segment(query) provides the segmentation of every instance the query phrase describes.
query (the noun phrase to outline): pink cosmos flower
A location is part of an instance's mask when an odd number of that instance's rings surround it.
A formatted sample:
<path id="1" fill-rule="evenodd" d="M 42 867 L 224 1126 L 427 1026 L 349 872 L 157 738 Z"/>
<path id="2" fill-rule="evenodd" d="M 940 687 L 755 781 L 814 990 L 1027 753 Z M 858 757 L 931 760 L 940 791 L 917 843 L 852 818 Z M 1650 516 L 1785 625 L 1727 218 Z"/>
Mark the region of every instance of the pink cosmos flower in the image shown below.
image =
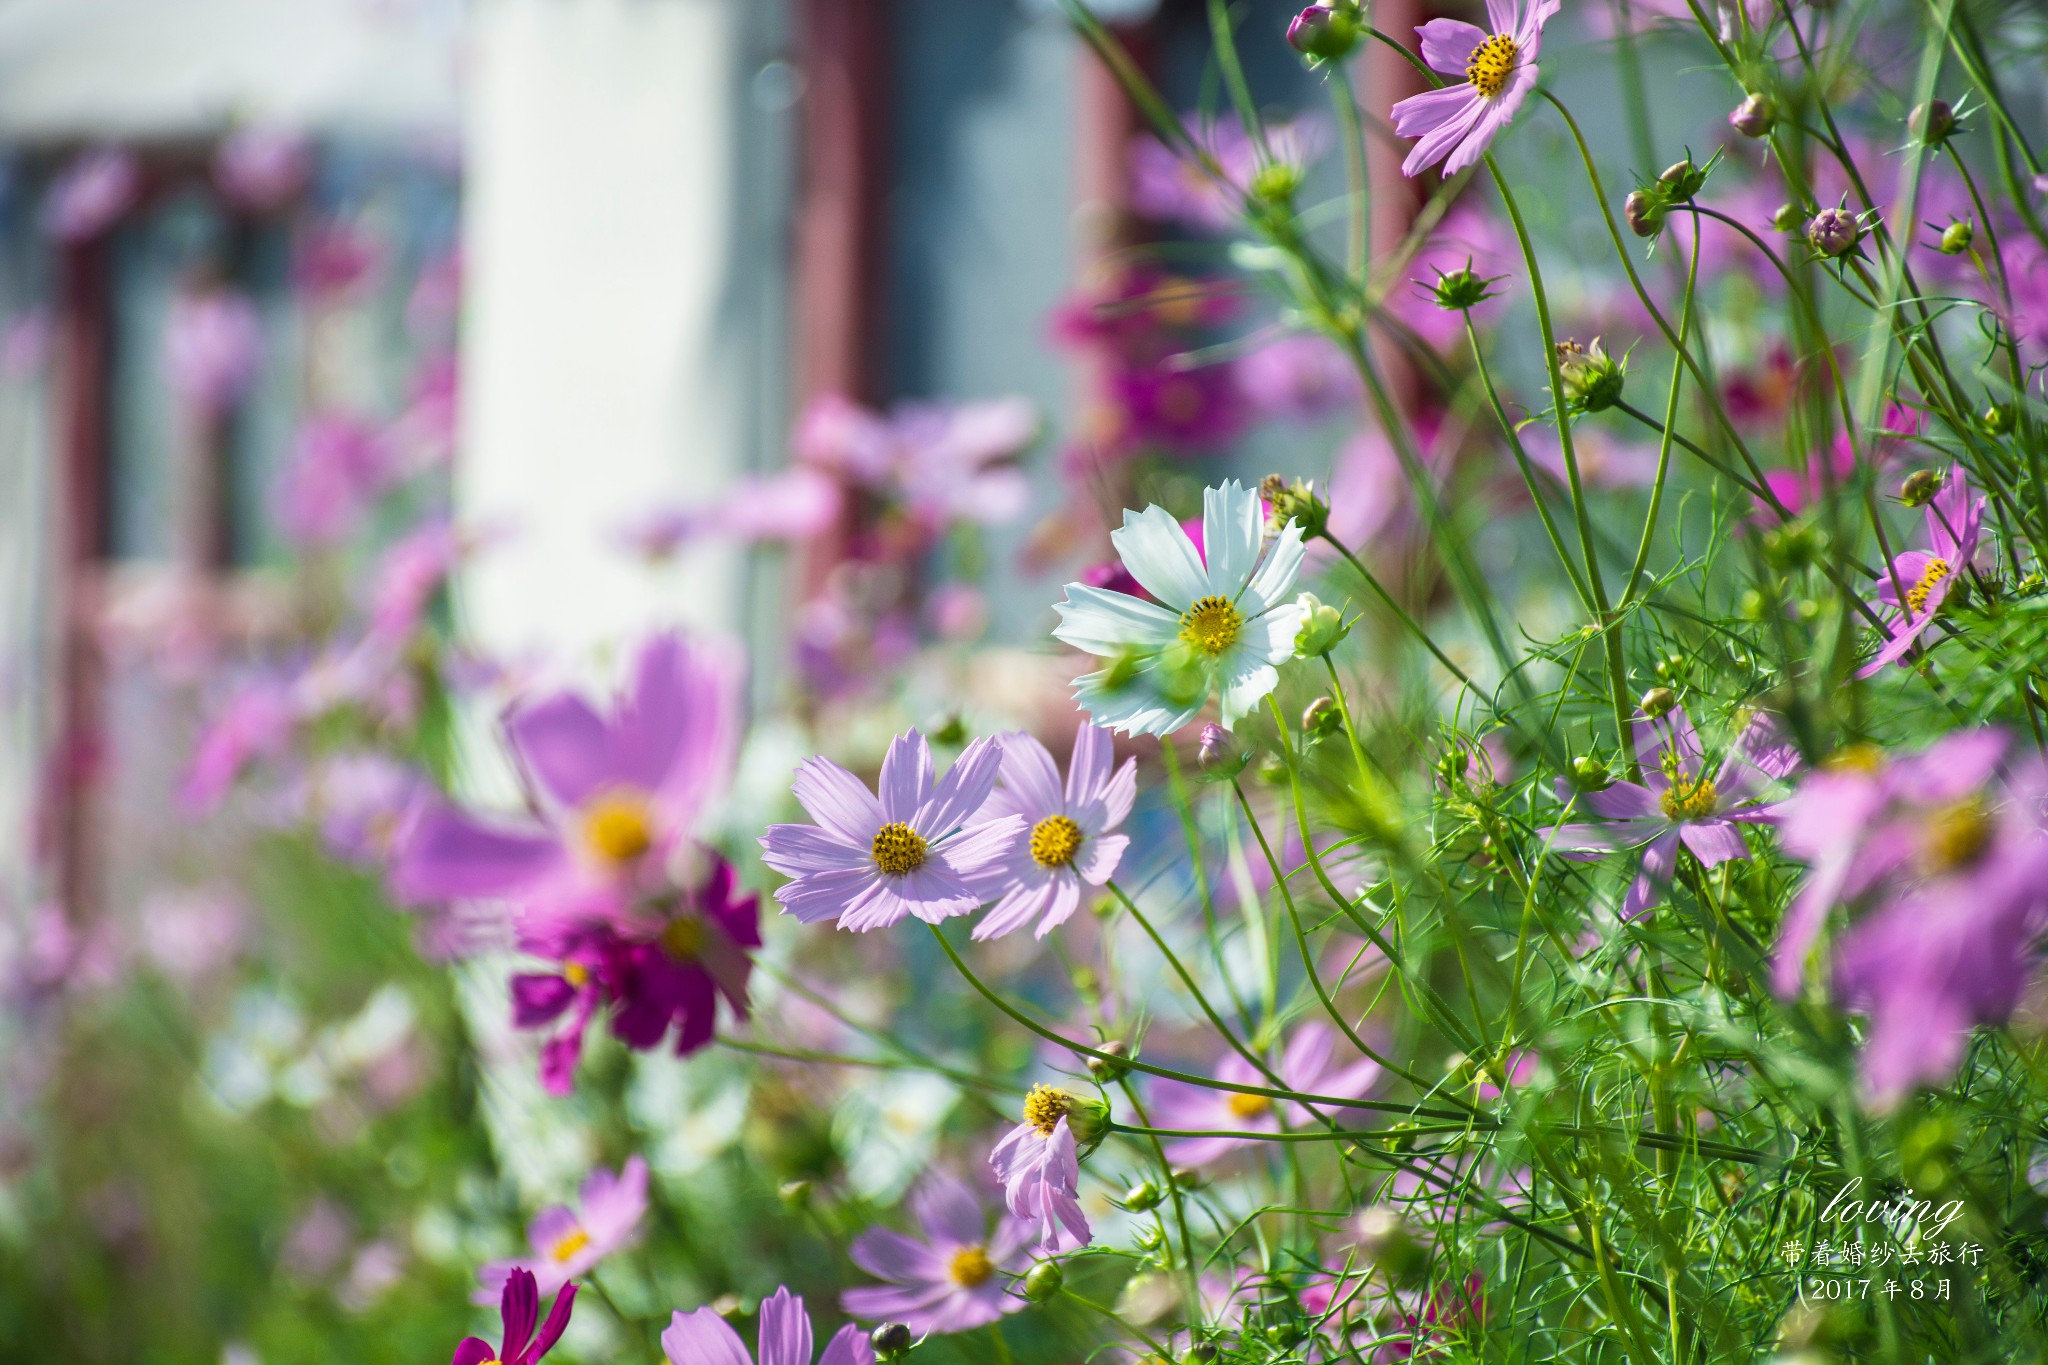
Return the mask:
<path id="1" fill-rule="evenodd" d="M 1323 336 L 1286 333 L 1243 356 L 1236 364 L 1234 377 L 1245 400 L 1259 416 L 1303 422 L 1319 421 L 1356 406 L 1363 392 L 1351 361 L 1337 345 Z"/>
<path id="2" fill-rule="evenodd" d="M 373 237 L 345 222 L 328 222 L 307 230 L 296 243 L 291 275 L 294 286 L 317 303 L 340 302 L 366 285 L 381 265 L 381 253 Z"/>
<path id="3" fill-rule="evenodd" d="M 52 237 L 63 242 L 83 242 L 106 232 L 134 204 L 141 191 L 141 168 L 134 154 L 119 147 L 104 147 L 82 152 L 66 166 L 49 188 L 41 213 L 43 229 Z"/>
<path id="4" fill-rule="evenodd" d="M 1112 876 L 1130 839 L 1110 832 L 1127 816 L 1135 795 L 1135 758 L 1115 769 L 1111 733 L 1084 721 L 1078 726 L 1064 790 L 1051 754 L 1034 737 L 1019 732 L 1002 737 L 1001 781 L 975 816 L 975 823 L 1015 816 L 1017 834 L 976 883 L 977 894 L 996 903 L 972 932 L 976 940 L 1002 936 L 1035 920 L 1039 939 L 1070 917 L 1080 903 L 1082 885 L 1101 886 Z"/>
<path id="5" fill-rule="evenodd" d="M 253 125 L 237 129 L 222 138 L 216 150 L 213 165 L 214 182 L 231 201 L 253 211 L 277 210 L 304 189 L 312 174 L 313 147 L 306 135 L 293 130 Z"/>
<path id="6" fill-rule="evenodd" d="M 688 544 L 701 540 L 728 540 L 748 544 L 773 541 L 801 542 L 827 529 L 840 519 L 845 500 L 840 482 L 815 468 L 800 466 L 773 475 L 744 477 L 719 493 L 713 502 L 685 507 L 659 508 L 635 518 L 620 529 L 619 540 L 637 555 L 654 562 L 666 561 Z"/>
<path id="7" fill-rule="evenodd" d="M 812 1365 L 813 1330 L 802 1299 L 783 1287 L 760 1304 L 758 1356 L 749 1356 L 743 1341 L 730 1325 L 708 1306 L 687 1314 L 674 1312 L 670 1326 L 661 1334 L 661 1344 L 670 1365 L 756 1365 Z M 846 1324 L 829 1340 L 816 1365 L 874 1365 L 875 1356 L 866 1334 L 853 1324 Z"/>
<path id="8" fill-rule="evenodd" d="M 816 398 L 800 419 L 793 439 L 796 452 L 804 462 L 899 503 L 920 527 L 933 532 L 959 522 L 997 524 L 1016 519 L 1028 504 L 1031 489 L 1023 473 L 1007 462 L 1032 443 L 1039 423 L 1029 402 L 1015 397 L 952 405 L 908 403 L 883 416 L 838 395 Z"/>
<path id="9" fill-rule="evenodd" d="M 579 1194 L 579 1209 L 557 1204 L 541 1210 L 527 1226 L 533 1257 L 487 1263 L 477 1271 L 480 1286 L 472 1301 L 486 1305 L 500 1300 L 513 1275 L 522 1265 L 531 1267 L 539 1295 L 551 1295 L 587 1272 L 607 1256 L 632 1244 L 648 1206 L 648 1168 L 642 1156 L 631 1156 L 618 1173 L 596 1168 L 584 1181 Z"/>
<path id="10" fill-rule="evenodd" d="M 575 692 L 556 693 L 516 708 L 505 722 L 506 737 L 534 790 L 540 820 L 517 824 L 483 820 L 446 807 L 424 813 L 392 872 L 392 887 L 403 902 L 430 903 L 482 898 L 515 902 L 530 918 L 542 915 L 610 923 L 629 933 L 635 921 L 636 898 L 668 887 L 670 858 L 683 851 L 698 816 L 728 778 L 736 736 L 740 663 L 733 649 L 664 633 L 645 641 L 633 659 L 626 688 L 603 714 Z"/>
<path id="11" fill-rule="evenodd" d="M 846 1313 L 863 1319 L 902 1322 L 916 1335 L 957 1333 L 977 1328 L 1023 1308 L 1026 1302 L 1009 1284 L 1029 1266 L 1030 1226 L 1004 1216 L 991 1234 L 984 1209 L 966 1185 L 943 1173 L 928 1178 L 912 1196 L 909 1206 L 924 1232 L 921 1241 L 882 1227 L 871 1228 L 854 1240 L 849 1253 L 856 1264 L 888 1285 L 847 1289 L 841 1296 Z"/>
<path id="12" fill-rule="evenodd" d="M 300 714 L 288 690 L 272 682 L 259 682 L 238 690 L 215 716 L 199 743 L 179 791 L 180 804 L 193 815 L 207 815 L 217 810 L 249 762 L 283 752 Z"/>
<path id="13" fill-rule="evenodd" d="M 307 773 L 299 799 L 304 815 L 318 826 L 326 849 L 335 857 L 360 866 L 382 866 L 403 841 L 434 789 L 430 781 L 416 769 L 373 749 L 326 754 Z"/>
<path id="14" fill-rule="evenodd" d="M 291 458 L 276 489 L 275 512 L 281 533 L 296 547 L 311 548 L 334 546 L 354 533 L 376 498 L 391 485 L 395 472 L 390 445 L 375 427 L 349 415 L 330 413 L 308 417 L 295 436 Z"/>
<path id="15" fill-rule="evenodd" d="M 1249 1093 L 1214 1089 L 1173 1081 L 1157 1082 L 1151 1118 L 1159 1128 L 1212 1132 L 1278 1133 L 1284 1116 L 1290 1129 L 1314 1121 L 1309 1111 L 1299 1104 Z M 1335 1056 L 1339 1035 L 1322 1023 L 1310 1021 L 1297 1027 L 1274 1068 L 1287 1090 L 1343 1098 L 1363 1098 L 1378 1081 L 1381 1068 L 1368 1057 L 1341 1064 Z M 1211 1136 L 1173 1139 L 1165 1147 L 1171 1161 L 1191 1165 L 1207 1164 L 1255 1141 L 1252 1137 Z M 1270 1085 L 1269 1078 L 1234 1051 L 1226 1051 L 1213 1067 L 1217 1080 L 1239 1084 Z"/>
<path id="16" fill-rule="evenodd" d="M 1002 766 L 1001 743 L 987 737 L 968 746 L 943 780 L 935 780 L 929 745 L 922 734 L 910 730 L 894 740 L 881 767 L 878 800 L 851 772 L 819 756 L 800 764 L 792 784 L 793 794 L 816 823 L 773 825 L 759 840 L 768 866 L 794 879 L 775 892 L 785 911 L 807 924 L 835 920 L 841 929 L 859 931 L 893 925 L 909 914 L 932 923 L 974 910 L 983 902 L 973 887 L 1026 829 L 1022 815 L 1007 815 L 966 828 L 987 800 Z"/>
<path id="17" fill-rule="evenodd" d="M 1573 860 L 1594 861 L 1619 847 L 1642 847 L 1641 864 L 1621 907 L 1623 918 L 1634 918 L 1649 909 L 1674 874 L 1681 844 L 1707 867 L 1750 856 L 1739 826 L 1745 823 L 1777 824 L 1782 807 L 1759 802 L 1765 782 L 1791 777 L 1800 762 L 1768 716 L 1760 715 L 1747 727 L 1712 778 L 1704 775 L 1700 740 L 1683 707 L 1675 707 L 1663 717 L 1638 721 L 1636 746 L 1645 777 L 1643 785 L 1620 780 L 1600 791 L 1577 792 L 1562 778 L 1556 786 L 1560 802 L 1580 801 L 1607 823 L 1563 825 L 1543 832 L 1556 852 Z"/>
<path id="18" fill-rule="evenodd" d="M 211 416 L 224 412 L 245 395 L 260 371 L 263 353 L 263 331 L 257 312 L 248 297 L 236 290 L 217 288 L 179 291 L 168 308 L 164 337 L 164 359 L 168 381 L 181 398 L 200 414 Z"/>
<path id="19" fill-rule="evenodd" d="M 534 1274 L 523 1268 L 515 1268 L 508 1273 L 500 1302 L 503 1327 L 500 1346 L 494 1350 L 486 1340 L 466 1336 L 456 1347 L 450 1365 L 534 1365 L 552 1348 L 568 1325 L 578 1286 L 566 1284 L 557 1295 L 545 1323 L 539 1323 L 539 1295 Z"/>
<path id="20" fill-rule="evenodd" d="M 1887 644 L 1856 674 L 1860 678 L 1870 677 L 1892 662 L 1905 663 L 1905 656 L 1938 615 L 1957 574 L 1971 568 L 1975 560 L 1985 499 L 1971 500 L 1967 473 L 1959 465 L 1953 466 L 1942 489 L 1927 506 L 1925 514 L 1929 550 L 1908 550 L 1894 557 L 1887 573 L 1881 574 L 1873 597 L 1895 610 L 1896 618 L 1888 628 Z"/>
<path id="21" fill-rule="evenodd" d="M 1068 1117 L 1071 1102 L 1063 1092 L 1044 1085 L 1034 1087 L 1026 1099 L 1023 1121 L 1003 1137 L 991 1152 L 990 1165 L 1002 1183 L 1009 1212 L 1036 1229 L 1041 1248 L 1051 1253 L 1092 1242 L 1092 1234 L 1078 1200 L 1079 1148 Z"/>
<path id="22" fill-rule="evenodd" d="M 1132 204 L 1137 213 L 1160 222 L 1176 222 L 1195 229 L 1225 229 L 1238 221 L 1243 197 L 1262 164 L 1262 153 L 1238 122 L 1229 119 L 1210 124 L 1199 114 L 1188 114 L 1182 121 L 1223 174 L 1220 182 L 1201 163 L 1170 148 L 1149 133 L 1133 138 L 1129 152 Z M 1302 168 L 1319 155 L 1327 138 L 1321 122 L 1304 118 L 1268 126 L 1264 131 L 1270 161 Z"/>
<path id="23" fill-rule="evenodd" d="M 1404 99 L 1391 110 L 1396 135 L 1419 139 L 1401 166 L 1404 175 L 1415 176 L 1442 160 L 1444 175 L 1454 175 L 1479 161 L 1492 141 L 1512 119 L 1536 84 L 1543 24 L 1560 10 L 1562 0 L 1534 0 L 1524 9 L 1525 0 L 1487 0 L 1492 33 L 1454 19 L 1436 19 L 1418 28 L 1423 59 L 1435 71 L 1464 76 L 1465 82 Z"/>

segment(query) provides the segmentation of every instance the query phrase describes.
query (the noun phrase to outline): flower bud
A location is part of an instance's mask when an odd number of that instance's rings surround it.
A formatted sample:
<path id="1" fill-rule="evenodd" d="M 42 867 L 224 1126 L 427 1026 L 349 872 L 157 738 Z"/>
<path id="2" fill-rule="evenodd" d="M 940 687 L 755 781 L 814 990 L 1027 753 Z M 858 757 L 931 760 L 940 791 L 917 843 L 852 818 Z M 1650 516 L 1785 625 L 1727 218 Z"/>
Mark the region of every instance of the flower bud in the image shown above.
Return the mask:
<path id="1" fill-rule="evenodd" d="M 1349 628 L 1338 609 L 1323 603 L 1313 593 L 1304 591 L 1295 600 L 1304 610 L 1303 619 L 1295 638 L 1295 651 L 1298 657 L 1313 658 L 1326 655 L 1347 636 Z"/>
<path id="2" fill-rule="evenodd" d="M 1101 1100 L 1087 1096 L 1067 1094 L 1068 1105 L 1065 1116 L 1078 1145 L 1084 1154 L 1098 1144 L 1108 1131 L 1111 1117 L 1109 1106 Z"/>
<path id="3" fill-rule="evenodd" d="M 1613 778 L 1607 764 L 1597 756 L 1582 755 L 1573 759 L 1570 766 L 1571 780 L 1576 787 L 1583 791 L 1602 791 L 1612 784 Z"/>
<path id="4" fill-rule="evenodd" d="M 1157 1207 L 1162 1201 L 1164 1197 L 1163 1193 L 1155 1183 L 1148 1179 L 1139 1181 L 1127 1191 L 1122 1201 L 1125 1208 L 1134 1212 L 1145 1212 Z"/>
<path id="5" fill-rule="evenodd" d="M 1220 1355 L 1219 1349 L 1214 1344 L 1205 1342 L 1192 1345 L 1182 1357 L 1183 1365 L 1214 1365 Z"/>
<path id="6" fill-rule="evenodd" d="M 1128 1074 L 1129 1066 L 1120 1060 L 1112 1060 L 1097 1056 L 1087 1058 L 1086 1066 L 1091 1076 L 1101 1084 L 1113 1083 Z M 1096 1050 L 1117 1059 L 1127 1058 L 1130 1054 L 1129 1045 L 1120 1040 L 1110 1040 L 1100 1044 Z"/>
<path id="7" fill-rule="evenodd" d="M 1305 708 L 1301 718 L 1301 728 L 1305 736 L 1311 739 L 1321 739 L 1333 734 L 1341 727 L 1342 716 L 1333 699 L 1326 695 L 1315 699 Z"/>
<path id="8" fill-rule="evenodd" d="M 1469 261 L 1465 267 L 1449 272 L 1438 271 L 1439 279 L 1430 288 L 1439 307 L 1449 311 L 1465 311 L 1493 296 L 1492 285 L 1495 281 L 1476 275 Z"/>
<path id="9" fill-rule="evenodd" d="M 1944 254 L 1953 256 L 1962 254 L 1970 250 L 1974 241 L 1974 229 L 1972 224 L 1966 221 L 1957 220 L 1951 222 L 1943 231 L 1938 243 L 1938 250 Z"/>
<path id="10" fill-rule="evenodd" d="M 1803 213 L 1796 203 L 1787 202 L 1780 205 L 1774 212 L 1770 220 L 1771 228 L 1781 232 L 1790 233 L 1800 230 L 1803 220 Z"/>
<path id="11" fill-rule="evenodd" d="M 2009 406 L 2002 404 L 1993 404 L 1986 409 L 1982 419 L 1984 430 L 1989 434 L 1996 436 L 2008 434 L 2013 428 L 2013 412 Z"/>
<path id="12" fill-rule="evenodd" d="M 1471 761 L 1469 753 L 1460 745 L 1455 745 L 1445 751 L 1438 761 L 1437 768 L 1438 772 L 1447 783 L 1454 783 L 1464 778 L 1470 769 Z"/>
<path id="13" fill-rule="evenodd" d="M 1564 397 L 1574 410 L 1591 413 L 1611 408 L 1621 399 L 1625 382 L 1625 366 L 1605 353 L 1597 336 L 1588 347 L 1582 347 L 1575 341 L 1566 341 L 1557 345 L 1560 376 L 1563 382 Z"/>
<path id="14" fill-rule="evenodd" d="M 1204 1187 L 1208 1182 L 1208 1175 L 1197 1167 L 1176 1167 L 1170 1173 L 1170 1178 L 1175 1186 L 1185 1190 L 1195 1190 Z"/>
<path id="15" fill-rule="evenodd" d="M 1953 108 L 1945 100 L 1935 99 L 1915 107 L 1908 115 L 1908 129 L 1914 136 L 1928 146 L 1939 145 L 1955 131 L 1956 119 Z"/>
<path id="16" fill-rule="evenodd" d="M 1942 476 L 1931 470 L 1918 470 L 1906 477 L 1900 488 L 1899 499 L 1904 505 L 1915 508 L 1922 507 L 1932 500 L 1942 485 Z"/>
<path id="17" fill-rule="evenodd" d="M 1327 502 L 1318 494 L 1313 481 L 1287 480 L 1282 475 L 1272 474 L 1261 482 L 1261 495 L 1268 508 L 1268 534 L 1277 534 L 1291 521 L 1299 524 L 1304 538 L 1311 538 L 1322 533 L 1327 526 L 1330 510 Z"/>
<path id="18" fill-rule="evenodd" d="M 1229 732 L 1216 722 L 1207 722 L 1201 728 L 1196 760 L 1207 778 L 1218 781 L 1226 781 L 1237 776 L 1249 760 L 1249 754 L 1240 750 Z"/>
<path id="19" fill-rule="evenodd" d="M 1268 204 L 1283 205 L 1290 203 L 1303 182 L 1304 174 L 1300 167 L 1289 163 L 1276 161 L 1265 166 L 1254 175 L 1250 188 L 1252 196 Z"/>
<path id="20" fill-rule="evenodd" d="M 1690 201 L 1703 187 L 1708 174 L 1689 159 L 1670 165 L 1660 176 L 1658 183 L 1667 201 L 1673 203 Z"/>
<path id="21" fill-rule="evenodd" d="M 870 1342 L 877 1359 L 883 1361 L 898 1360 L 908 1355 L 913 1345 L 913 1337 L 909 1328 L 901 1322 L 889 1322 L 879 1326 L 871 1333 Z"/>
<path id="22" fill-rule="evenodd" d="M 1286 35 L 1287 43 L 1314 64 L 1341 59 L 1355 48 L 1363 32 L 1354 6 L 1317 4 L 1301 10 L 1289 24 Z"/>
<path id="23" fill-rule="evenodd" d="M 1361 1211 L 1354 1225 L 1359 1251 L 1366 1262 L 1398 1278 L 1419 1266 L 1424 1257 L 1401 1210 L 1390 1204 L 1377 1204 Z"/>
<path id="24" fill-rule="evenodd" d="M 1268 1344 L 1283 1351 L 1295 1344 L 1302 1337 L 1298 1324 L 1291 1322 L 1278 1322 L 1268 1325 L 1264 1330 L 1264 1337 Z"/>
<path id="25" fill-rule="evenodd" d="M 1775 103 L 1768 95 L 1750 94 L 1728 115 L 1728 123 L 1735 132 L 1747 138 L 1758 139 L 1768 136 L 1775 126 L 1777 112 Z"/>
<path id="26" fill-rule="evenodd" d="M 1677 706 L 1677 697 L 1673 690 L 1667 687 L 1659 686 L 1648 691 L 1641 697 L 1639 704 L 1641 711 L 1651 719 L 1661 718 Z"/>
<path id="27" fill-rule="evenodd" d="M 805 1180 L 790 1180 L 780 1185 L 778 1193 L 781 1200 L 790 1210 L 800 1211 L 808 1206 L 813 1192 L 812 1182 Z"/>
<path id="28" fill-rule="evenodd" d="M 1808 243 L 1817 252 L 1826 257 L 1840 257 L 1855 248 L 1861 237 L 1861 228 L 1854 214 L 1844 208 L 1824 208 L 1807 222 L 1805 230 Z"/>
<path id="29" fill-rule="evenodd" d="M 1668 206 L 1658 196 L 1644 190 L 1638 190 L 1629 194 L 1624 203 L 1624 217 L 1633 234 L 1643 238 L 1654 237 L 1663 229 Z"/>
<path id="30" fill-rule="evenodd" d="M 1034 1265 L 1022 1278 L 1022 1290 L 1024 1297 L 1033 1302 L 1045 1302 L 1055 1297 L 1062 1291 L 1064 1284 L 1063 1270 L 1056 1260 L 1043 1260 Z"/>

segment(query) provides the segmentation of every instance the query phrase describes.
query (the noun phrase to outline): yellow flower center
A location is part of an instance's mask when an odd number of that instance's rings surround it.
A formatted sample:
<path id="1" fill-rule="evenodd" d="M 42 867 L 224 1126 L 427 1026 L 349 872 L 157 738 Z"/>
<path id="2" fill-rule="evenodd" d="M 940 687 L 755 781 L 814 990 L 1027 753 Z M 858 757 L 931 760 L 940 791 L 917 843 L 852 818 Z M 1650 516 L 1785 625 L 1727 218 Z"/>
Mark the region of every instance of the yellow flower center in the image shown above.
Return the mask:
<path id="1" fill-rule="evenodd" d="M 1067 1115 L 1070 1101 L 1063 1091 L 1049 1085 L 1036 1085 L 1027 1094 L 1023 1109 L 1023 1121 L 1033 1126 L 1041 1135 L 1050 1138 L 1060 1120 Z"/>
<path id="2" fill-rule="evenodd" d="M 1996 826 L 1981 797 L 1971 796 L 1938 809 L 1927 818 L 1925 856 L 1932 871 L 1947 872 L 1970 866 L 1983 858 L 1992 841 Z"/>
<path id="3" fill-rule="evenodd" d="M 1236 642 L 1244 620 L 1233 604 L 1222 596 L 1206 596 L 1196 600 L 1180 619 L 1180 638 L 1189 645 L 1211 656 L 1219 656 Z"/>
<path id="4" fill-rule="evenodd" d="M 1700 819 L 1713 814 L 1718 800 L 1718 794 L 1712 779 L 1703 776 L 1689 781 L 1683 778 L 1676 778 L 1660 797 L 1660 807 L 1667 818 L 1676 821 Z"/>
<path id="5" fill-rule="evenodd" d="M 1952 574 L 1952 567 L 1946 559 L 1932 556 L 1928 561 L 1916 582 L 1907 592 L 1905 601 L 1911 615 L 1917 616 L 1924 613 L 1928 599 L 1933 589 Z"/>
<path id="6" fill-rule="evenodd" d="M 1501 33 L 1489 37 L 1472 52 L 1466 67 L 1467 79 L 1481 97 L 1490 99 L 1500 94 L 1517 59 L 1518 49 L 1512 38 Z"/>
<path id="7" fill-rule="evenodd" d="M 891 822 L 878 829 L 871 846 L 871 855 L 876 866 L 884 873 L 890 875 L 905 875 L 921 867 L 926 860 L 928 849 L 927 840 L 903 822 Z"/>
<path id="8" fill-rule="evenodd" d="M 550 1249 L 549 1254 L 556 1263 L 566 1263 L 578 1252 L 590 1243 L 591 1239 L 588 1233 L 579 1227 L 566 1234 L 556 1241 Z"/>
<path id="9" fill-rule="evenodd" d="M 590 983 L 590 971 L 582 964 L 575 962 L 567 962 L 563 968 L 563 978 L 574 988 L 580 990 Z"/>
<path id="10" fill-rule="evenodd" d="M 1831 771 L 1875 774 L 1881 769 L 1883 762 L 1883 752 L 1877 746 L 1864 742 L 1850 743 L 1838 750 L 1825 761 L 1824 766 Z"/>
<path id="11" fill-rule="evenodd" d="M 1052 815 L 1041 820 L 1033 827 L 1029 848 L 1034 861 L 1043 868 L 1051 869 L 1070 866 L 1084 837 L 1077 823 L 1066 815 Z"/>
<path id="12" fill-rule="evenodd" d="M 653 831 L 646 799 L 638 792 L 619 790 L 600 796 L 586 808 L 583 818 L 583 833 L 587 847 L 600 859 L 614 865 L 626 865 L 644 855 L 652 847 Z"/>
<path id="13" fill-rule="evenodd" d="M 661 934 L 662 946 L 669 956 L 679 962 L 695 961 L 700 954 L 704 941 L 704 925 L 694 914 L 681 914 L 670 920 L 664 927 Z"/>
<path id="14" fill-rule="evenodd" d="M 1232 1115 L 1241 1120 L 1251 1120 L 1267 1114 L 1272 1109 L 1272 1101 L 1268 1096 L 1241 1092 L 1233 1092 L 1227 1098 L 1226 1105 Z"/>
<path id="15" fill-rule="evenodd" d="M 951 1258 L 948 1275 L 953 1282 L 965 1288 L 974 1288 L 988 1281 L 994 1273 L 995 1266 L 982 1246 L 971 1245 L 961 1247 Z"/>

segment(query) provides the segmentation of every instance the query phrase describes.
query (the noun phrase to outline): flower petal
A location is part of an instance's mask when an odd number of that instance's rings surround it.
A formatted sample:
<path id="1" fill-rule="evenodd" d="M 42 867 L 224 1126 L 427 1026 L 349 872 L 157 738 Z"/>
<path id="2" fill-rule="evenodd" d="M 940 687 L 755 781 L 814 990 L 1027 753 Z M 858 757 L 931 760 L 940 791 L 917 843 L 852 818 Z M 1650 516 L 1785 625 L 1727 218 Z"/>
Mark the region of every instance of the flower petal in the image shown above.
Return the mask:
<path id="1" fill-rule="evenodd" d="M 1176 519 L 1164 508 L 1155 504 L 1139 512 L 1126 511 L 1123 527 L 1112 533 L 1111 540 L 1128 572 L 1146 591 L 1176 613 L 1185 609 L 1205 593 L 1209 579 L 1200 554 Z"/>
<path id="2" fill-rule="evenodd" d="M 799 765 L 792 779 L 792 794 L 817 824 L 857 848 L 867 848 L 885 820 L 881 804 L 851 772 L 823 757 L 812 757 Z"/>
<path id="3" fill-rule="evenodd" d="M 1153 649 L 1173 641 L 1179 630 L 1179 616 L 1153 603 L 1122 593 L 1076 583 L 1066 585 L 1066 599 L 1054 607 L 1062 619 L 1051 633 L 1065 644 L 1098 656 L 1112 656 L 1129 649 Z"/>
<path id="4" fill-rule="evenodd" d="M 1458 20 L 1439 18 L 1417 27 L 1422 58 L 1433 70 L 1464 77 L 1471 54 L 1490 36 L 1485 30 Z M 1496 31 L 1506 32 L 1511 30 L 1500 29 L 1496 20 Z M 1491 4 L 1502 0 L 1490 0 Z"/>

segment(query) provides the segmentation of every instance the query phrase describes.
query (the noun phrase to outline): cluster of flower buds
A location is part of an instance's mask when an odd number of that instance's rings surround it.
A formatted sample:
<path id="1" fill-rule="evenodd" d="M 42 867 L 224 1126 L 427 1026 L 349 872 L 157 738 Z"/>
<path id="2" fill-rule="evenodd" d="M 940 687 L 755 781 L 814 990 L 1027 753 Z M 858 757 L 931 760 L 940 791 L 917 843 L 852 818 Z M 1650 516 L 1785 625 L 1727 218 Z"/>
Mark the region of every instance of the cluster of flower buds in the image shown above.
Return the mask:
<path id="1" fill-rule="evenodd" d="M 1702 167 L 1687 159 L 1667 167 L 1654 184 L 1632 192 L 1624 202 L 1624 217 L 1634 235 L 1647 238 L 1660 234 L 1672 207 L 1692 200 L 1705 185 L 1712 166 Z"/>
<path id="2" fill-rule="evenodd" d="M 1607 355 L 1597 337 L 1588 345 L 1583 347 L 1573 339 L 1557 344 L 1558 365 L 1565 403 L 1574 411 L 1592 413 L 1611 408 L 1620 401 L 1624 390 L 1626 371 L 1625 362 Z"/>
<path id="3" fill-rule="evenodd" d="M 1365 34 L 1366 28 L 1362 7 L 1351 0 L 1331 0 L 1331 2 L 1314 4 L 1300 11 L 1289 24 L 1286 36 L 1287 42 L 1313 65 L 1342 59 L 1351 53 Z"/>

